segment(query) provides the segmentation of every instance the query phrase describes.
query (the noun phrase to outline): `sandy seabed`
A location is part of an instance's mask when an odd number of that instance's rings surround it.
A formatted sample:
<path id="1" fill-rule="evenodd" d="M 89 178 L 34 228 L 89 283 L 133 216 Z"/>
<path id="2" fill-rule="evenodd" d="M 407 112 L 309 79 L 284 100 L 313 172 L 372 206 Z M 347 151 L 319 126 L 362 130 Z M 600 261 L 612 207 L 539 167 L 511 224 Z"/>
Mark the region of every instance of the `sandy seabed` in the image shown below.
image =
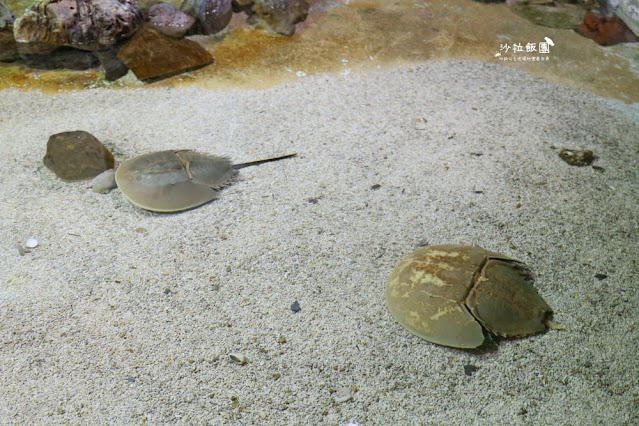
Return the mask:
<path id="1" fill-rule="evenodd" d="M 0 263 L 0 423 L 143 424 L 340 424 L 393 425 L 414 424 L 629 425 L 639 423 L 639 291 L 639 115 L 636 108 L 542 81 L 501 65 L 466 61 L 444 61 L 363 74 L 315 76 L 265 90 L 210 91 L 193 88 L 118 90 L 98 89 L 55 95 L 7 90 L 0 92 L 0 182 Z M 385 281 L 398 261 L 420 245 L 446 243 L 479 245 L 526 262 L 536 275 L 536 286 L 566 329 L 528 338 L 490 342 L 481 350 L 467 351 L 437 346 L 411 335 L 392 319 L 384 304 Z M 98 137 L 120 161 L 150 151 L 178 148 L 229 156 L 237 163 L 297 151 L 296 158 L 244 169 L 219 200 L 180 214 L 151 214 L 133 207 L 117 189 L 106 195 L 92 193 L 87 182 L 65 184 L 41 164 L 50 134 L 83 129 Z M 569 166 L 556 155 L 561 147 L 594 150 L 598 168 Z M 14 246 L 35 237 L 40 245 L 22 256 Z M 245 365 L 231 360 L 230 353 L 247 357 Z M 302 310 L 294 314 L 290 308 L 297 299 Z M 469 364 L 478 368 L 471 376 L 464 373 Z"/>

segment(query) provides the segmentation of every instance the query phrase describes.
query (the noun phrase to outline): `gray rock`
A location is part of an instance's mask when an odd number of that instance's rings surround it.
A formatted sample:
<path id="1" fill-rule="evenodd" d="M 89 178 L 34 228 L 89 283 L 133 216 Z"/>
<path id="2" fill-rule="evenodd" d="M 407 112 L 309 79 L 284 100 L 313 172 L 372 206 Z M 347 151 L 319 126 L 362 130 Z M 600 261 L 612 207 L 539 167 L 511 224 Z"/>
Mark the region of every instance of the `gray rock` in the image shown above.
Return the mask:
<path id="1" fill-rule="evenodd" d="M 166 35 L 177 38 L 182 38 L 189 31 L 196 21 L 196 18 L 177 9 L 173 5 L 166 3 L 159 3 L 150 7 L 148 11 L 148 19 L 151 26 L 155 29 Z"/>
<path id="2" fill-rule="evenodd" d="M 214 34 L 223 30 L 229 23 L 232 17 L 232 4 L 231 0 L 185 0 L 181 7 L 182 11 L 196 18 L 197 22 L 192 29 L 191 33 L 200 34 Z"/>

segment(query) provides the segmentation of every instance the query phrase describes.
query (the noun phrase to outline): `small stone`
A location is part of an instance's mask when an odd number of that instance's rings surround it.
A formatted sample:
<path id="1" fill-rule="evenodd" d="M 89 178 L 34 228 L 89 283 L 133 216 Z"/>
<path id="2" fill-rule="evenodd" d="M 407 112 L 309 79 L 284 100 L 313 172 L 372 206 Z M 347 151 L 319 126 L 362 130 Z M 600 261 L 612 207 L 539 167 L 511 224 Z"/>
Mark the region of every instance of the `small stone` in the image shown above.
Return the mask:
<path id="1" fill-rule="evenodd" d="M 231 396 L 231 408 L 233 409 L 237 408 L 240 404 L 239 399 L 237 396 Z"/>
<path id="2" fill-rule="evenodd" d="M 607 278 L 608 276 L 607 274 L 597 273 L 594 277 L 598 280 L 603 280 Z"/>
<path id="3" fill-rule="evenodd" d="M 376 190 L 382 187 L 381 186 L 380 184 L 375 184 L 371 186 L 370 189 L 372 190 Z"/>
<path id="4" fill-rule="evenodd" d="M 463 366 L 465 375 L 470 376 L 479 369 L 478 367 L 470 364 L 468 364 Z"/>
<path id="5" fill-rule="evenodd" d="M 335 404 L 341 404 L 350 401 L 353 397 L 353 392 L 351 388 L 349 387 L 341 387 L 336 390 L 334 396 L 334 400 Z"/>
<path id="6" fill-rule="evenodd" d="M 91 183 L 93 192 L 105 194 L 117 186 L 115 180 L 115 169 L 109 169 L 96 176 Z"/>
<path id="7" fill-rule="evenodd" d="M 576 150 L 564 148 L 558 154 L 560 158 L 570 165 L 575 166 L 581 167 L 591 165 L 595 158 L 593 151 L 589 150 Z"/>
<path id="8" fill-rule="evenodd" d="M 25 247 L 29 249 L 37 247 L 39 244 L 38 240 L 34 238 L 28 238 L 25 243 Z"/>
<path id="9" fill-rule="evenodd" d="M 297 300 L 291 305 L 290 309 L 295 313 L 301 311 L 301 307 L 298 301 Z"/>
<path id="10" fill-rule="evenodd" d="M 413 121 L 413 125 L 416 130 L 424 130 L 428 128 L 427 124 L 428 122 L 426 118 L 422 117 L 418 117 Z"/>
<path id="11" fill-rule="evenodd" d="M 51 170 L 61 179 L 65 181 L 76 181 L 90 179 L 105 171 L 114 167 L 114 160 L 112 154 L 90 133 L 83 131 L 73 131 L 55 134 L 50 137 L 47 143 L 47 150 L 43 160 L 45 166 Z"/>
<path id="12" fill-rule="evenodd" d="M 236 353 L 230 353 L 229 356 L 231 360 L 241 365 L 245 365 L 249 362 L 248 361 L 247 357 L 242 354 Z"/>
<path id="13" fill-rule="evenodd" d="M 148 11 L 150 25 L 157 30 L 168 36 L 176 38 L 182 38 L 192 27 L 196 20 L 195 18 L 177 9 L 173 5 L 166 3 L 159 3 L 150 7 Z"/>

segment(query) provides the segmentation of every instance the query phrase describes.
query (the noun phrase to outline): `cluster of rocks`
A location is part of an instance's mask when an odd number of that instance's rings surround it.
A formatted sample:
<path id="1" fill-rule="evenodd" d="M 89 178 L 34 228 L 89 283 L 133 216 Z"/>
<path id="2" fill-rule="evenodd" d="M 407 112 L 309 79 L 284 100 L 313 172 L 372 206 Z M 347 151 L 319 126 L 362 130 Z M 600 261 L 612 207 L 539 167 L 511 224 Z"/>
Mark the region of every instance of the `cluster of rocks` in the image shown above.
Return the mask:
<path id="1" fill-rule="evenodd" d="M 611 45 L 619 43 L 639 41 L 639 0 L 517 0 L 509 1 L 511 10 L 517 14 L 536 24 L 553 28 L 574 29 L 583 36 L 590 38 L 602 45 Z"/>
<path id="2" fill-rule="evenodd" d="M 247 14 L 249 23 L 285 36 L 293 35 L 297 23 L 306 19 L 310 5 L 307 0 L 184 0 L 179 10 L 170 3 L 156 3 L 147 8 L 139 5 L 136 0 L 37 0 L 17 19 L 0 0 L 0 61 L 24 60 L 31 67 L 41 69 L 65 68 L 70 69 L 86 69 L 102 65 L 108 80 L 117 80 L 131 69 L 140 80 L 155 80 L 208 65 L 214 62 L 213 57 L 199 44 L 184 37 L 199 34 L 206 35 L 218 33 L 228 26 L 234 12 Z"/>

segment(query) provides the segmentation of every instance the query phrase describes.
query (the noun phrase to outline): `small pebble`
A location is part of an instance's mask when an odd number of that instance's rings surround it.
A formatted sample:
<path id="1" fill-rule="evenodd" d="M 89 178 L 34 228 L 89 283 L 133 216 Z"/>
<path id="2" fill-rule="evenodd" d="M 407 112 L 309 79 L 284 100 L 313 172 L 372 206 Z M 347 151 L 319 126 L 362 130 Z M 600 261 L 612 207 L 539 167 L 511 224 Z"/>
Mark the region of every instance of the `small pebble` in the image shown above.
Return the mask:
<path id="1" fill-rule="evenodd" d="M 479 369 L 478 367 L 470 364 L 468 364 L 463 366 L 465 375 L 470 376 Z"/>
<path id="2" fill-rule="evenodd" d="M 592 150 L 580 150 L 563 148 L 558 154 L 560 158 L 570 165 L 575 166 L 581 167 L 591 165 L 596 158 Z"/>
<path id="3" fill-rule="evenodd" d="M 91 182 L 92 187 L 92 191 L 98 193 L 108 193 L 109 191 L 117 186 L 115 180 L 115 169 L 109 169 L 97 175 Z"/>
<path id="4" fill-rule="evenodd" d="M 343 387 L 338 389 L 337 389 L 334 395 L 334 400 L 335 404 L 339 404 L 347 402 L 351 400 L 353 396 L 353 391 L 348 387 Z"/>
<path id="5" fill-rule="evenodd" d="M 297 300 L 291 305 L 290 309 L 295 313 L 299 312 L 301 309 L 299 302 Z"/>
<path id="6" fill-rule="evenodd" d="M 38 240 L 37 240 L 33 238 L 28 238 L 25 243 L 25 247 L 30 249 L 33 248 L 37 247 L 39 243 Z"/>
<path id="7" fill-rule="evenodd" d="M 228 355 L 231 359 L 233 361 L 242 365 L 246 365 L 248 363 L 248 359 L 242 354 L 236 353 L 232 353 Z"/>

